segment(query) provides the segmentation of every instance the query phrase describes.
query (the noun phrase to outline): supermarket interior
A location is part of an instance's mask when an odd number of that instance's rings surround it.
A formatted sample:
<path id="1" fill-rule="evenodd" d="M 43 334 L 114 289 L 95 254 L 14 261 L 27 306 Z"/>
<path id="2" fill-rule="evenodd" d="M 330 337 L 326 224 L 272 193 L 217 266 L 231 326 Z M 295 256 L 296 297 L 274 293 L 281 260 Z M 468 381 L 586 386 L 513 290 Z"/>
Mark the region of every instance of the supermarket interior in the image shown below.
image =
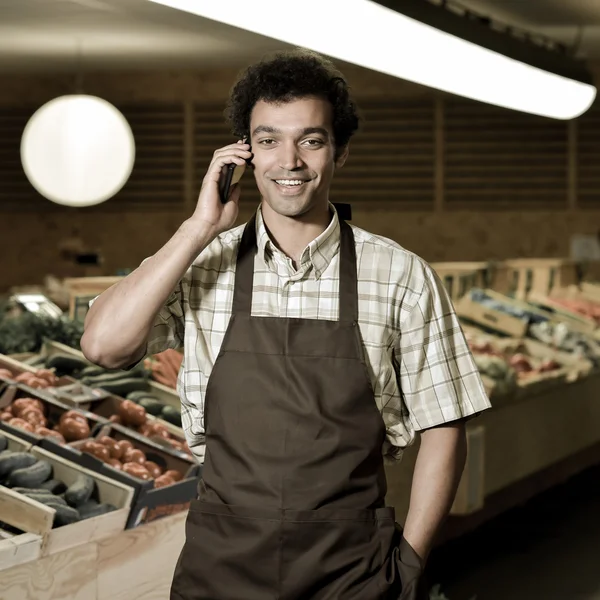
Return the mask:
<path id="1" fill-rule="evenodd" d="M 187 0 L 0 0 L 0 351 L 0 600 L 376 600 L 600 600 L 600 239 L 600 106 L 594 85 L 600 74 L 600 0 L 358 0 L 291 3 Z M 320 549 L 327 535 L 289 536 L 289 556 L 263 572 L 279 571 L 276 590 L 260 580 L 256 564 L 274 559 L 238 517 L 275 511 L 384 510 L 336 490 L 331 505 L 308 501 L 315 490 L 367 486 L 363 465 L 339 472 L 360 443 L 344 436 L 367 437 L 371 420 L 401 460 L 368 459 L 385 473 L 384 501 L 420 564 L 413 590 L 404 566 L 381 582 L 393 551 L 364 567 L 348 558 L 352 551 L 386 553 L 382 530 L 340 529 L 336 559 Z M 361 347 L 344 348 L 343 298 L 354 297 Z M 240 266 L 250 266 L 249 322 L 232 317 L 244 289 Z M 348 235 L 352 230 L 357 254 L 354 288 L 343 279 Z M 254 271 L 242 253 L 257 207 Z M 223 198 L 222 179 L 236 161 L 247 171 Z M 436 431 L 462 435 L 466 454 L 432 439 Z M 290 455 L 277 457 L 290 473 L 265 472 L 279 443 Z M 373 404 L 342 423 L 341 410 L 365 400 Z M 275 491 L 280 478 L 307 491 L 305 496 Z M 355 109 L 359 125 L 339 145 L 340 133 Z M 316 70 L 336 67 L 326 93 Z M 319 415 L 283 408 L 296 397 Z M 220 409 L 204 412 L 204 399 L 219 395 Z M 199 504 L 218 497 L 220 517 Z M 271 484 L 248 483 L 246 468 Z M 299 138 L 287 124 L 301 122 L 305 125 Z M 434 295 L 417 301 L 417 284 Z M 266 493 L 262 507 L 243 503 Z M 326 125 L 312 126 L 320 109 Z M 259 114 L 268 123 L 252 130 Z M 341 239 L 332 246 L 322 233 Z"/>

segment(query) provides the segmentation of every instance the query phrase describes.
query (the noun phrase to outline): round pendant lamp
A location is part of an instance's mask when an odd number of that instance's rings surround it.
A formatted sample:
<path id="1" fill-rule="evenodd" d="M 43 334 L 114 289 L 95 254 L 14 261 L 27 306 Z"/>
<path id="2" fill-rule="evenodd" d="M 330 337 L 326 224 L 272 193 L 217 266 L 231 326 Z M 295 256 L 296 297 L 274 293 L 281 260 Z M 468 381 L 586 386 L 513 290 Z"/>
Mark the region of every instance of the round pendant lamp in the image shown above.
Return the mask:
<path id="1" fill-rule="evenodd" d="M 107 101 L 91 95 L 75 94 L 55 98 L 38 109 L 26 124 L 21 141 L 21 160 L 26 176 L 37 191 L 48 200 L 65 206 L 84 207 L 99 204 L 113 197 L 126 183 L 131 173 L 135 158 L 135 141 L 129 124 L 120 111 Z"/>

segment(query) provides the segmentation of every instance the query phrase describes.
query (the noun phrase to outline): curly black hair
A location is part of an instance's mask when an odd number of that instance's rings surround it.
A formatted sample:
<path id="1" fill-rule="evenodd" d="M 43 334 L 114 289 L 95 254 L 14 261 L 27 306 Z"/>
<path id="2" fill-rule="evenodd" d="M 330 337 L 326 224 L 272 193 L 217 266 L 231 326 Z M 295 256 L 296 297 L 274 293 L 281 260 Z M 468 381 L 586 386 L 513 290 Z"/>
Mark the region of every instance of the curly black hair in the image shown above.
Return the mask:
<path id="1" fill-rule="evenodd" d="M 331 61 L 314 52 L 300 48 L 278 53 L 246 68 L 232 88 L 227 104 L 225 115 L 234 135 L 239 138 L 249 138 L 250 119 L 251 113 L 256 103 L 261 100 L 272 103 L 285 103 L 302 97 L 315 96 L 325 98 L 331 102 L 333 109 L 333 128 L 336 147 L 338 151 L 347 145 L 351 137 L 358 128 L 360 119 L 357 106 L 350 96 L 349 88 L 343 76 Z"/>

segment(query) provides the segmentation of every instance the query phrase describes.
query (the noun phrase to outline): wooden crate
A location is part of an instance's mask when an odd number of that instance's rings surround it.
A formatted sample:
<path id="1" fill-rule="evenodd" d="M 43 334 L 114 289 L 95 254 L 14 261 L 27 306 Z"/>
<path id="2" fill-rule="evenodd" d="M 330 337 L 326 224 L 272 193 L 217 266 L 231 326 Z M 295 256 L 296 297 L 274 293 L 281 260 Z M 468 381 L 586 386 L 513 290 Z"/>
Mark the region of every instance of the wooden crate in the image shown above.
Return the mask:
<path id="1" fill-rule="evenodd" d="M 430 265 L 441 279 L 450 297 L 454 301 L 459 300 L 473 288 L 483 288 L 488 287 L 488 280 L 491 279 L 490 271 L 491 267 L 490 263 L 484 262 L 443 262 L 439 263 L 432 263 Z"/>
<path id="2" fill-rule="evenodd" d="M 579 267 L 577 262 L 570 259 L 533 258 L 529 259 L 514 259 L 503 262 L 508 271 L 507 276 L 511 283 L 511 290 L 518 299 L 526 299 L 531 292 L 547 296 L 555 290 L 579 283 Z"/>
<path id="3" fill-rule="evenodd" d="M 42 536 L 34 532 L 15 535 L 0 531 L 0 571 L 27 562 L 38 559 L 42 553 Z M 30 450 L 32 444 L 8 433 L 0 430 L 0 434 L 8 440 L 8 445 L 7 450 L 15 452 L 26 452 Z M 0 520 L 8 523 L 13 516 L 15 509 L 15 504 L 4 501 L 5 496 L 1 493 L 8 488 L 0 487 Z"/>
<path id="4" fill-rule="evenodd" d="M 554 322 L 564 322 L 571 329 L 578 332 L 589 335 L 593 335 L 598 328 L 598 326 L 594 319 L 588 318 L 561 305 L 552 301 L 552 298 L 533 292 L 529 294 L 528 300 L 540 306 L 544 309 L 552 313 Z"/>
<path id="5" fill-rule="evenodd" d="M 98 492 L 98 498 L 100 502 L 113 504 L 118 509 L 109 513 L 53 529 L 55 510 L 5 487 L 0 487 L 0 505 L 2 509 L 2 520 L 25 532 L 39 535 L 42 539 L 41 556 L 50 555 L 86 543 L 112 536 L 124 530 L 130 511 L 134 491 L 131 487 L 100 474 L 91 471 L 39 447 L 32 447 L 29 452 L 38 458 L 48 461 L 53 466 L 53 477 L 68 485 L 74 482 L 81 473 L 95 479 Z"/>
<path id="6" fill-rule="evenodd" d="M 474 301 L 467 295 L 460 299 L 456 304 L 456 313 L 462 318 L 475 323 L 484 327 L 512 337 L 520 338 L 525 336 L 529 325 L 527 321 L 502 312 L 498 310 L 488 307 Z"/>
<path id="7" fill-rule="evenodd" d="M 68 290 L 69 296 L 69 315 L 71 319 L 82 321 L 86 314 L 89 301 L 123 279 L 123 277 L 113 276 L 107 276 L 105 277 L 95 277 L 67 278 L 63 280 L 64 287 Z M 85 311 L 80 310 L 83 301 Z"/>

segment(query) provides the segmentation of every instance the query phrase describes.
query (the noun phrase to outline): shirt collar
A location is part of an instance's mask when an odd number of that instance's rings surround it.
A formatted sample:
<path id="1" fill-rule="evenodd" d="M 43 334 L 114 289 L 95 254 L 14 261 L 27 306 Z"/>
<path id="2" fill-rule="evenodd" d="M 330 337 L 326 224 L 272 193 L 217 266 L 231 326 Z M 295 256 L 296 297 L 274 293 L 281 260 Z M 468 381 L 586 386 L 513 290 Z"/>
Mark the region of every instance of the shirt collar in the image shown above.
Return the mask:
<path id="1" fill-rule="evenodd" d="M 332 214 L 332 218 L 327 228 L 304 249 L 298 270 L 303 270 L 310 265 L 313 269 L 315 276 L 318 280 L 338 251 L 340 244 L 340 224 L 337 212 L 333 204 L 329 203 L 329 207 Z M 256 234 L 258 251 L 268 266 L 271 255 L 276 254 L 282 254 L 271 240 L 263 220 L 261 207 L 259 206 L 257 211 L 256 224 Z"/>

